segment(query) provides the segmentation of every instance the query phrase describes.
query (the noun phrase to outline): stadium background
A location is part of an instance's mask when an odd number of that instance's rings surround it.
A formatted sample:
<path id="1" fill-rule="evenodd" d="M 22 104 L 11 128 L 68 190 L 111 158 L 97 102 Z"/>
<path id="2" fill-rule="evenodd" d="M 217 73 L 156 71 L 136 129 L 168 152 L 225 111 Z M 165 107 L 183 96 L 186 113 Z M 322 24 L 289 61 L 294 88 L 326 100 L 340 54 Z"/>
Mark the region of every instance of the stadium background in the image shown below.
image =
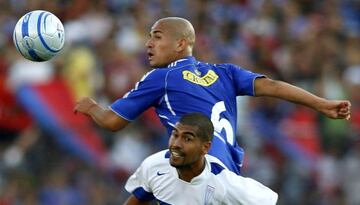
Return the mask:
<path id="1" fill-rule="evenodd" d="M 149 69 L 144 44 L 151 26 L 157 18 L 168 16 L 180 16 L 189 19 L 193 24 L 197 33 L 195 55 L 200 60 L 212 62 L 230 62 L 271 77 L 289 82 L 322 96 L 332 99 L 350 99 L 352 104 L 352 117 L 350 121 L 330 120 L 309 109 L 282 101 L 266 98 L 239 97 L 239 109 L 238 137 L 246 152 L 243 175 L 255 178 L 280 193 L 279 204 L 301 205 L 306 204 L 334 205 L 343 204 L 351 205 L 360 204 L 360 2 L 356 0 L 288 0 L 202 0 L 196 1 L 168 0 L 106 0 L 102 1 L 74 0 L 55 1 L 39 0 L 0 0 L 0 205 L 104 205 L 121 204 L 128 195 L 123 188 L 126 179 L 146 156 L 166 147 L 167 137 L 151 109 L 123 131 L 112 133 L 98 127 L 86 118 L 72 114 L 72 100 L 82 96 L 92 96 L 105 105 L 122 96 Z M 31 63 L 23 59 L 15 50 L 12 40 L 12 32 L 17 20 L 28 11 L 39 9 L 47 10 L 58 16 L 65 25 L 66 47 L 54 60 L 44 63 Z M 55 114 L 62 122 L 57 124 L 57 129 L 46 128 L 47 122 L 41 114 L 52 111 L 33 106 L 34 99 L 52 105 Z M 43 93 L 42 98 L 31 96 L 32 91 Z M 72 128 L 72 135 L 58 134 Z M 71 141 L 82 136 L 84 140 Z M 94 135 L 87 139 L 89 131 Z"/>

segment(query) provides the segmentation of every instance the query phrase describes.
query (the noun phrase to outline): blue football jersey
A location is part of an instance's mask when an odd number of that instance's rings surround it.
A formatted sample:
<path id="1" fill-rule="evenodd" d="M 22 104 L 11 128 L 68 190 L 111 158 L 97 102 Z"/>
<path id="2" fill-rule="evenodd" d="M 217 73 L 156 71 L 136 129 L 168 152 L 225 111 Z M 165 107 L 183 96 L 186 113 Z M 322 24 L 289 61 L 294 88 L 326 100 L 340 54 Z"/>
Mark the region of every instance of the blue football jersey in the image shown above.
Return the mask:
<path id="1" fill-rule="evenodd" d="M 239 174 L 243 156 L 243 150 L 238 145 L 236 141 L 237 109 L 236 104 L 236 96 L 247 95 L 254 96 L 254 82 L 257 77 L 262 77 L 263 75 L 251 72 L 232 64 L 211 64 L 198 61 L 192 56 L 186 58 L 178 60 L 170 64 L 165 68 L 154 69 L 144 75 L 142 79 L 136 84 L 135 88 L 130 91 L 122 98 L 111 104 L 109 108 L 118 115 L 127 120 L 132 121 L 151 106 L 155 107 L 158 116 L 170 135 L 173 128 L 182 115 L 192 112 L 199 112 L 208 116 L 213 123 L 215 130 L 212 145 L 209 154 L 219 159 L 232 171 Z"/>

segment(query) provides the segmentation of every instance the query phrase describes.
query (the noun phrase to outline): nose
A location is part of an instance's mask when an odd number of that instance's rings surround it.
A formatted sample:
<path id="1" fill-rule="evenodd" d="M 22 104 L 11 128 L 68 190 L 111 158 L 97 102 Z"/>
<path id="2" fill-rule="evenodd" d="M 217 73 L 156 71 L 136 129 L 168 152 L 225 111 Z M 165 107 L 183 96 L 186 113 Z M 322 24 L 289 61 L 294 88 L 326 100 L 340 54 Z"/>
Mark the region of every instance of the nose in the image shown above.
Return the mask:
<path id="1" fill-rule="evenodd" d="M 180 137 L 176 137 L 178 138 L 173 138 L 170 142 L 170 147 L 177 148 L 181 148 L 182 146 L 182 142 Z"/>
<path id="2" fill-rule="evenodd" d="M 148 41 L 147 39 L 147 43 L 146 41 L 145 45 L 147 48 L 152 48 L 152 43 L 150 38 Z"/>

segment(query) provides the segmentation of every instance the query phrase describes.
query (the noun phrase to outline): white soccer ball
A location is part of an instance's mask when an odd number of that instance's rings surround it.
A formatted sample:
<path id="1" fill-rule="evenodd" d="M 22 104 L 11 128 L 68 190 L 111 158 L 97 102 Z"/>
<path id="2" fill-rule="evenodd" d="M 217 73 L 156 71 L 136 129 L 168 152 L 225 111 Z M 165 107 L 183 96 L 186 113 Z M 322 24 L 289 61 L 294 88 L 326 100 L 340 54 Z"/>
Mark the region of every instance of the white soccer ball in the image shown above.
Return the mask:
<path id="1" fill-rule="evenodd" d="M 62 22 L 53 14 L 47 11 L 41 10 L 37 10 L 29 12 L 19 19 L 15 27 L 13 34 L 13 39 L 15 46 L 19 53 L 27 59 L 40 62 L 49 60 L 57 54 L 62 49 L 64 45 L 65 37 L 64 28 Z"/>

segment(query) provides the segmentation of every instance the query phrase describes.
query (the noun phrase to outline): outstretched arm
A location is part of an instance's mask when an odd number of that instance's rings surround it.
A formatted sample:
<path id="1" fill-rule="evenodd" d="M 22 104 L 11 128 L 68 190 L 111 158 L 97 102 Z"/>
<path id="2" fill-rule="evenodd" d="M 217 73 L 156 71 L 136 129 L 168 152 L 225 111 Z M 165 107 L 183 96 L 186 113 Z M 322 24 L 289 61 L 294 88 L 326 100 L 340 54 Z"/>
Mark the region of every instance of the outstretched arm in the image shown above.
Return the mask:
<path id="1" fill-rule="evenodd" d="M 104 108 L 98 104 L 97 103 L 97 102 L 92 99 L 88 97 L 87 97 L 80 99 L 76 104 L 74 108 L 74 113 L 75 113 L 79 112 L 89 116 L 100 126 L 104 128 L 108 129 L 112 131 L 116 131 L 120 130 L 126 126 L 126 125 L 130 122 L 126 120 L 115 114 L 112 110 Z"/>
<path id="2" fill-rule="evenodd" d="M 334 119 L 350 119 L 351 111 L 351 103 L 346 100 L 328 100 L 317 96 L 303 89 L 281 81 L 272 80 L 268 78 L 257 78 L 255 81 L 255 96 L 264 96 L 275 97 L 295 103 L 307 106 L 322 113 L 328 117 Z"/>

